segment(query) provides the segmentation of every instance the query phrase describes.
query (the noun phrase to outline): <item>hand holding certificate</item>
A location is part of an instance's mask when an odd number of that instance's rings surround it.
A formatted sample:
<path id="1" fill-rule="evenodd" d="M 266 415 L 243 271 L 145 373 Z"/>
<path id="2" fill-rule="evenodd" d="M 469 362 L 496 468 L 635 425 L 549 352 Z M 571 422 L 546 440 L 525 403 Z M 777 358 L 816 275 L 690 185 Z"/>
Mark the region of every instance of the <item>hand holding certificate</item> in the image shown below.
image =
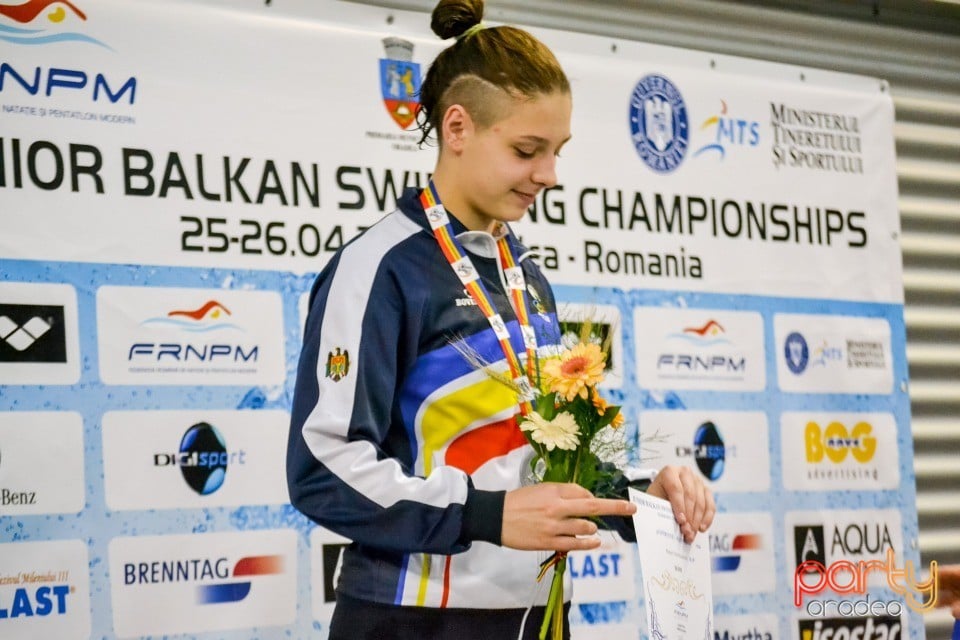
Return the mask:
<path id="1" fill-rule="evenodd" d="M 631 489 L 629 495 L 631 502 L 637 505 L 637 512 L 633 517 L 637 538 L 637 544 L 646 606 L 649 635 L 652 640 L 681 640 L 685 639 L 708 640 L 713 638 L 711 580 L 708 540 L 705 536 L 698 536 L 692 544 L 685 543 L 669 502 Z"/>

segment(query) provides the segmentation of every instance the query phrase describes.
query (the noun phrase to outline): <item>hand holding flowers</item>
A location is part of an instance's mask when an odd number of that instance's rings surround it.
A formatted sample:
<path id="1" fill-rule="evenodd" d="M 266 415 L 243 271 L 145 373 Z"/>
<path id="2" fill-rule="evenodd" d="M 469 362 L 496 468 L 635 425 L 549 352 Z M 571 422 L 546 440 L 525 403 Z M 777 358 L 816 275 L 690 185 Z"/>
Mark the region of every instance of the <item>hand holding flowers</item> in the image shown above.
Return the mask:
<path id="1" fill-rule="evenodd" d="M 619 407 L 608 405 L 598 392 L 597 386 L 603 380 L 605 355 L 598 344 L 580 342 L 561 354 L 542 363 L 539 394 L 534 403 L 534 410 L 521 418 L 520 426 L 536 454 L 530 465 L 533 475 L 541 482 L 571 483 L 579 486 L 566 489 L 569 494 L 582 488 L 584 499 L 593 499 L 593 492 L 602 481 L 612 486 L 609 476 L 620 473 L 611 465 L 603 465 L 597 454 L 595 440 L 598 433 L 607 427 L 618 428 L 624 422 Z M 541 567 L 540 580 L 552 566 L 554 570 L 543 624 L 540 630 L 540 639 L 544 640 L 550 630 L 552 639 L 563 638 L 563 576 L 566 566 L 566 550 L 557 550 Z M 594 526 L 570 535 L 589 535 L 597 531 Z M 582 523 L 593 524 L 583 520 L 573 521 L 583 530 Z M 576 516 L 590 515 L 590 511 L 579 511 Z"/>

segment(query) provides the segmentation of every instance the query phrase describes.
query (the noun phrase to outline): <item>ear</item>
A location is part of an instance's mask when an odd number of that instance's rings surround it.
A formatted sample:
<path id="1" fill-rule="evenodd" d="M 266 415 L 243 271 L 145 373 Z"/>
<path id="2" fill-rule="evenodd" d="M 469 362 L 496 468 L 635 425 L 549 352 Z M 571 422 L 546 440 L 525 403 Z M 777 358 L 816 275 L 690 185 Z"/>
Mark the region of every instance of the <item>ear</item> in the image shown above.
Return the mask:
<path id="1" fill-rule="evenodd" d="M 455 153 L 462 151 L 464 143 L 474 131 L 474 124 L 470 115 L 461 104 L 453 104 L 446 110 L 441 124 L 443 147 Z"/>

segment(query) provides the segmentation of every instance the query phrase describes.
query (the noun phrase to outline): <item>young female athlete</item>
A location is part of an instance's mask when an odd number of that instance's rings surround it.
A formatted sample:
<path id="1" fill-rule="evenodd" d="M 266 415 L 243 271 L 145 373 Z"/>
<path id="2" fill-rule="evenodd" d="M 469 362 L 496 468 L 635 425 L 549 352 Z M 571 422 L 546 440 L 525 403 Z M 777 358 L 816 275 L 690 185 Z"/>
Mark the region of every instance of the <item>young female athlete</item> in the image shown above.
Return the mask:
<path id="1" fill-rule="evenodd" d="M 288 457 L 288 478 L 292 503 L 314 521 L 354 541 L 343 557 L 330 635 L 331 639 L 398 638 L 498 639 L 537 636 L 548 590 L 537 586 L 538 563 L 554 551 L 588 550 L 601 544 L 590 516 L 630 516 L 636 508 L 625 500 L 600 500 L 575 484 L 522 484 L 532 452 L 517 426 L 518 394 L 466 361 L 457 341 L 522 381 L 525 359 L 556 352 L 559 336 L 554 297 L 547 281 L 505 224 L 521 219 L 540 191 L 556 184 L 556 157 L 570 137 L 571 95 L 568 80 L 551 51 L 527 32 L 508 26 L 482 27 L 482 0 L 442 0 L 433 12 L 432 28 L 441 38 L 457 40 L 436 58 L 425 77 L 420 98 L 423 136 L 435 131 L 441 148 L 430 187 L 404 192 L 397 209 L 335 255 L 313 287 L 294 398 Z M 647 491 L 669 499 L 687 540 L 710 525 L 715 509 L 709 490 L 688 468 L 664 467 Z"/>

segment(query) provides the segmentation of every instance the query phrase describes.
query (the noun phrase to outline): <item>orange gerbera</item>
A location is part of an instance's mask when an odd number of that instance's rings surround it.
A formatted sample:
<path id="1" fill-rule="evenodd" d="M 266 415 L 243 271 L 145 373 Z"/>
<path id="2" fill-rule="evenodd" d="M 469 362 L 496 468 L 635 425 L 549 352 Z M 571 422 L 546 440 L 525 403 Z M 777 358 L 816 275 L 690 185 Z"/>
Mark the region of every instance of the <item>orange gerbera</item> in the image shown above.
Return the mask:
<path id="1" fill-rule="evenodd" d="M 598 415 L 603 416 L 609 407 L 609 405 L 606 400 L 602 397 L 596 389 L 593 389 L 592 403 L 597 411 Z M 616 429 L 622 426 L 625 421 L 623 414 L 618 411 L 616 415 L 610 423 L 611 428 Z"/>
<path id="2" fill-rule="evenodd" d="M 564 351 L 559 358 L 550 359 L 544 365 L 543 371 L 550 391 L 564 397 L 566 401 L 571 401 L 578 395 L 585 400 L 589 398 L 587 389 L 602 381 L 605 360 L 605 356 L 598 345 L 581 343 L 568 350 Z"/>

